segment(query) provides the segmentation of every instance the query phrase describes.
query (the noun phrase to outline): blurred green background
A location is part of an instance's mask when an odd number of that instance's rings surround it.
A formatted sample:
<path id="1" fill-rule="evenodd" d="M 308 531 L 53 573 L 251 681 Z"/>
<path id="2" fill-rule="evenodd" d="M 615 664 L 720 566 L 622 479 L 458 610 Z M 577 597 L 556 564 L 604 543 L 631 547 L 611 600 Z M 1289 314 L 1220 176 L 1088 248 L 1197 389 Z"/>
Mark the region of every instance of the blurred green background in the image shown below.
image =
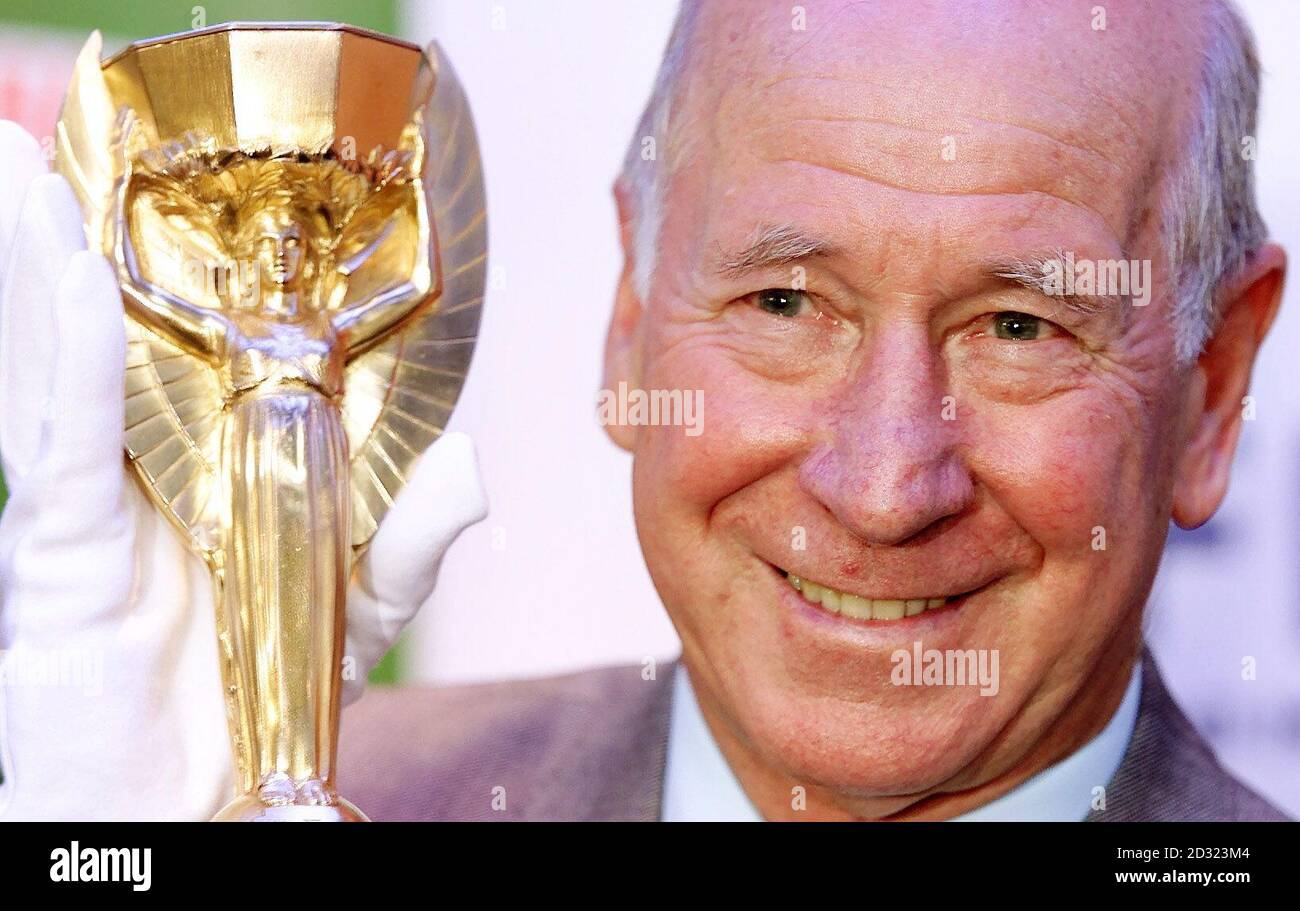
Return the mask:
<path id="1" fill-rule="evenodd" d="M 129 41 L 196 28 L 196 18 L 202 16 L 204 26 L 233 20 L 314 20 L 342 21 L 390 33 L 397 31 L 397 4 L 391 0 L 230 0 L 210 0 L 200 3 L 183 0 L 174 2 L 107 0 L 0 0 L 0 27 L 5 23 L 44 27 L 70 33 L 82 33 L 97 28 L 105 33 Z"/>
<path id="2" fill-rule="evenodd" d="M 42 73 L 39 83 L 34 71 L 42 70 L 41 39 L 45 36 L 50 47 L 49 62 L 62 64 L 70 46 L 74 52 L 93 28 L 104 33 L 106 50 L 110 52 L 132 41 L 236 20 L 255 21 L 292 20 L 339 21 L 395 35 L 399 27 L 399 0 L 208 0 L 204 2 L 125 2 L 121 0 L 0 0 L 0 119 L 14 119 L 39 136 L 50 127 L 57 116 L 57 97 L 49 92 L 48 72 Z M 401 675 L 401 648 L 394 648 L 370 676 L 373 682 L 394 683 Z M 8 495 L 3 478 L 0 474 L 0 512 Z M 65 67 L 70 74 L 70 57 Z"/>

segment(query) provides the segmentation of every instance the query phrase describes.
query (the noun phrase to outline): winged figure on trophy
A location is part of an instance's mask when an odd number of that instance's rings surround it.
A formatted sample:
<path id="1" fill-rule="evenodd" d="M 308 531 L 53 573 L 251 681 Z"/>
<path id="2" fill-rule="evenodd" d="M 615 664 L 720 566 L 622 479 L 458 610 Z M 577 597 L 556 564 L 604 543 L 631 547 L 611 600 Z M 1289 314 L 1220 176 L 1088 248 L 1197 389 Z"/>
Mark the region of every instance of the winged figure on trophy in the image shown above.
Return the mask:
<path id="1" fill-rule="evenodd" d="M 240 138 L 235 115 L 228 135 L 165 132 L 158 110 L 143 116 L 129 104 L 79 106 L 97 115 L 70 119 L 74 130 L 105 132 L 104 113 L 111 113 L 110 140 L 93 147 L 72 132 L 61 133 L 59 146 L 86 212 L 88 236 L 99 241 L 117 270 L 128 318 L 127 451 L 149 493 L 208 562 L 214 580 L 220 649 L 242 795 L 221 816 L 249 819 L 272 807 L 326 807 L 361 815 L 331 792 L 346 590 L 355 558 L 370 539 L 417 456 L 441 433 L 459 392 L 474 342 L 483 289 L 485 228 L 481 173 L 464 99 L 445 62 L 425 60 L 405 121 L 363 157 L 347 154 L 353 139 L 338 125 L 326 143 L 291 137 Z M 85 95 L 101 90 L 97 53 L 93 71 L 73 76 Z"/>

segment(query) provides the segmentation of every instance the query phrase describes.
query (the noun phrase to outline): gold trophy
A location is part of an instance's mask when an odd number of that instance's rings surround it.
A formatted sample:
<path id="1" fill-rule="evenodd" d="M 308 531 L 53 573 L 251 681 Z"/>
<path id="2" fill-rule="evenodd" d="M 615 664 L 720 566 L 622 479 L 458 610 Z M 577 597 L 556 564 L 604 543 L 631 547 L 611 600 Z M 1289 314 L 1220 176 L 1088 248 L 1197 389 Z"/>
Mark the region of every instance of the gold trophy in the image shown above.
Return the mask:
<path id="1" fill-rule="evenodd" d="M 211 569 L 226 704 L 240 795 L 216 816 L 220 820 L 365 820 L 364 814 L 334 792 L 347 584 L 354 566 L 417 458 L 443 430 L 463 383 L 478 331 L 486 263 L 485 207 L 477 140 L 464 95 L 443 53 L 349 26 L 320 23 L 237 23 L 141 42 L 102 63 L 98 32 L 81 51 L 57 129 L 55 165 L 79 196 L 90 248 L 102 251 L 117 270 L 127 316 L 126 454 L 144 488 Z"/>

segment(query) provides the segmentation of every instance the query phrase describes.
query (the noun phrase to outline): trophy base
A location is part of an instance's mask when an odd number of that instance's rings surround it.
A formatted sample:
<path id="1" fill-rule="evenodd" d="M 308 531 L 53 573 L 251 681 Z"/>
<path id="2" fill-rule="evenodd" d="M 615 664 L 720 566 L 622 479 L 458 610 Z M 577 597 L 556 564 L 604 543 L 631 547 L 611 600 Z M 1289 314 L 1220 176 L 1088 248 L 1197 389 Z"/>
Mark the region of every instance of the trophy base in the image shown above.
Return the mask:
<path id="1" fill-rule="evenodd" d="M 247 794 L 239 797 L 227 805 L 213 817 L 213 822 L 369 822 L 368 818 L 351 803 L 341 798 L 336 798 L 336 802 L 330 805 L 274 804 L 265 802 L 255 794 Z"/>

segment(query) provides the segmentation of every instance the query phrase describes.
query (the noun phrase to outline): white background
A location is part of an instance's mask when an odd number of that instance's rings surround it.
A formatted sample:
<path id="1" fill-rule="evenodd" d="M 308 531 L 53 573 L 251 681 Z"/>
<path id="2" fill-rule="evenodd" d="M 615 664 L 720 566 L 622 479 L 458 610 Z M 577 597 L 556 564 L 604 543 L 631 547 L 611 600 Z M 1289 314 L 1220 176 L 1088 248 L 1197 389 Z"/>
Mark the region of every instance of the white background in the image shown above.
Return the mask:
<path id="1" fill-rule="evenodd" d="M 629 456 L 614 447 L 594 420 L 604 335 L 621 264 L 611 186 L 654 79 L 675 9 L 671 2 L 460 2 L 412 4 L 408 38 L 440 40 L 462 79 L 474 111 L 484 160 L 489 212 L 489 288 L 475 361 L 451 426 L 473 434 L 493 509 L 487 521 L 468 531 L 445 560 L 437 591 L 413 630 L 406 668 L 417 679 L 440 682 L 533 676 L 677 653 L 677 640 L 650 584 L 633 530 Z M 493 8 L 504 11 L 504 28 L 494 29 Z"/>
<path id="2" fill-rule="evenodd" d="M 451 682 L 540 675 L 676 653 L 677 644 L 643 567 L 632 524 L 629 459 L 609 443 L 593 418 L 603 339 L 620 261 L 610 187 L 652 82 L 675 8 L 671 2 L 578 0 L 543 2 L 408 3 L 407 36 L 424 42 L 436 35 L 454 61 L 472 102 L 482 143 L 489 201 L 491 281 L 479 349 L 453 426 L 475 436 L 493 505 L 490 518 L 464 536 L 447 557 L 439 588 L 411 634 L 407 669 L 418 682 Z M 1300 478 L 1300 276 L 1296 274 L 1255 379 L 1258 419 L 1247 426 L 1229 500 L 1217 518 L 1197 533 L 1173 535 L 1148 619 L 1150 637 L 1179 700 L 1232 768 L 1296 815 L 1300 815 Z M 1300 257 L 1300 2 L 1256 0 L 1242 4 L 1255 31 L 1266 71 L 1258 169 L 1261 202 L 1272 233 Z M 1240 670 L 1245 655 L 1257 659 L 1258 680 L 1243 682 Z"/>

